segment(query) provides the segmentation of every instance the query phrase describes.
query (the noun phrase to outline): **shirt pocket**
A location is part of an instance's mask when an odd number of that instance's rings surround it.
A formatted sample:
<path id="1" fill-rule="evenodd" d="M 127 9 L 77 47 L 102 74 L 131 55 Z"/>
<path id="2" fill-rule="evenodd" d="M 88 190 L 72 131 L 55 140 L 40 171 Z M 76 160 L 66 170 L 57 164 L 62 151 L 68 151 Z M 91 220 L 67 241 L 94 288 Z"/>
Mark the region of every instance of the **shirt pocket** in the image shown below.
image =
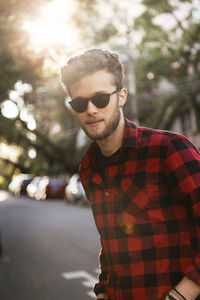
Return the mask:
<path id="1" fill-rule="evenodd" d="M 121 182 L 121 186 L 123 193 L 121 199 L 121 205 L 122 209 L 127 211 L 129 213 L 135 215 L 139 214 L 145 211 L 149 203 L 149 197 L 145 186 L 141 181 L 141 184 L 138 184 L 138 182 L 135 176 L 128 176 L 130 177 L 126 177 L 122 178 Z M 144 181 L 145 183 L 145 179 L 144 177 Z"/>

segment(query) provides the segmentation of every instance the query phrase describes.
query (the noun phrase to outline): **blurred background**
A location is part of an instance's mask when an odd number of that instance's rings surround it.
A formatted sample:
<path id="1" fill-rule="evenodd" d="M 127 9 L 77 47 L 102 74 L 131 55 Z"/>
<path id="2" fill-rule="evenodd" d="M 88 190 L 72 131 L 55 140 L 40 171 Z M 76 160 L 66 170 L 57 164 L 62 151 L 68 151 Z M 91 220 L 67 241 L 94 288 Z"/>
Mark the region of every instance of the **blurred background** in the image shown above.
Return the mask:
<path id="1" fill-rule="evenodd" d="M 96 282 L 98 262 L 99 240 L 88 203 L 77 173 L 80 160 L 90 142 L 81 129 L 68 103 L 69 97 L 63 90 L 60 83 L 59 71 L 71 55 L 86 48 L 97 47 L 107 48 L 119 54 L 125 68 L 125 86 L 128 90 L 128 100 L 125 106 L 125 116 L 142 126 L 170 130 L 185 134 L 200 150 L 200 0 L 119 0 L 0 0 L 0 298 L 6 300 L 31 300 L 80 299 L 88 300 L 95 297 L 91 287 Z M 49 198 L 61 199 L 66 201 L 53 201 Z"/>
<path id="2" fill-rule="evenodd" d="M 60 85 L 59 76 L 59 69 L 67 60 L 69 56 L 80 50 L 96 46 L 113 50 L 119 54 L 125 67 L 125 84 L 129 92 L 129 98 L 125 108 L 125 115 L 138 124 L 163 129 L 173 130 L 185 134 L 200 148 L 200 0 L 167 0 L 163 1 L 149 0 L 125 0 L 121 1 L 87 0 L 1 0 L 0 5 L 0 160 L 0 189 L 7 189 L 12 178 L 21 173 L 27 173 L 36 176 L 46 175 L 51 176 L 70 176 L 77 172 L 79 161 L 89 141 L 80 128 L 67 103 L 67 96 Z"/>

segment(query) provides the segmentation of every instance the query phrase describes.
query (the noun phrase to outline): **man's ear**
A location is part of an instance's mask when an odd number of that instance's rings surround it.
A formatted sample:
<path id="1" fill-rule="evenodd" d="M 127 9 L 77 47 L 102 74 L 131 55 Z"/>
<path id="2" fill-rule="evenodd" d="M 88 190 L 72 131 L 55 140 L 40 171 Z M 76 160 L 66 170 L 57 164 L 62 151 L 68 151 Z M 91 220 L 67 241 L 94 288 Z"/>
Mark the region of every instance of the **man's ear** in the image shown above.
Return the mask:
<path id="1" fill-rule="evenodd" d="M 126 102 L 127 96 L 127 89 L 126 88 L 122 88 L 119 92 L 119 106 L 122 107 L 123 107 Z"/>

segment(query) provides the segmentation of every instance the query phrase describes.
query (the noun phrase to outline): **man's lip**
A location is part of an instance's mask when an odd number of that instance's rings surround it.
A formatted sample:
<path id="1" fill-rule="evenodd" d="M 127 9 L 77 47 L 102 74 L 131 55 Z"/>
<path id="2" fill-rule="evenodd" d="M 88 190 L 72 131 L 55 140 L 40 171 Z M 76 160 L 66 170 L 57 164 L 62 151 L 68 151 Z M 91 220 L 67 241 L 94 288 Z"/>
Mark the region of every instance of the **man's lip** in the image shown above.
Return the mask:
<path id="1" fill-rule="evenodd" d="M 93 126 L 97 125 L 101 122 L 103 121 L 101 120 L 90 120 L 92 121 L 88 121 L 87 124 L 91 126 Z"/>

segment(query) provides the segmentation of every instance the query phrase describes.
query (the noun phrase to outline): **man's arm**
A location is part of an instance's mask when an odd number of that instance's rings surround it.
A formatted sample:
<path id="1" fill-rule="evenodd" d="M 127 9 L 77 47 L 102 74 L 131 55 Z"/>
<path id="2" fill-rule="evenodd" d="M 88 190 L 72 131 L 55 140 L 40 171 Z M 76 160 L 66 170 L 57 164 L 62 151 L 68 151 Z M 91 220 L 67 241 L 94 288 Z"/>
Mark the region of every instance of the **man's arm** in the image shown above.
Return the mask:
<path id="1" fill-rule="evenodd" d="M 108 266 L 105 253 L 103 247 L 102 241 L 100 237 L 101 247 L 102 245 L 102 247 L 99 254 L 99 260 L 100 268 L 101 272 L 98 277 L 99 281 L 99 282 L 96 283 L 93 288 L 95 295 L 96 293 L 97 299 L 109 299 L 107 298 L 106 289 L 108 273 Z M 84 184 L 80 174 L 81 182 L 82 182 L 85 193 L 88 199 L 90 199 L 90 195 L 89 192 Z"/>
<path id="2" fill-rule="evenodd" d="M 99 259 L 101 272 L 99 275 L 99 282 L 95 284 L 94 289 L 95 294 L 97 295 L 97 299 L 100 298 L 107 299 L 106 290 L 107 283 L 108 271 L 108 266 L 105 253 L 103 248 L 102 241 L 101 242 L 102 247 L 99 255 Z M 101 296 L 102 294 L 102 298 Z"/>
<path id="3" fill-rule="evenodd" d="M 173 183 L 173 191 L 176 197 L 180 200 L 184 199 L 185 203 L 187 200 L 188 204 L 187 208 L 190 207 L 191 217 L 196 225 L 196 239 L 199 240 L 200 238 L 200 229 L 199 225 L 200 215 L 200 154 L 198 150 L 185 138 L 175 138 L 173 141 L 173 147 L 169 146 L 168 150 L 169 150 L 168 154 L 167 162 L 169 169 L 169 178 L 171 175 L 171 180 Z M 194 255 L 193 264 L 188 266 L 184 271 L 185 276 L 175 287 L 175 289 L 172 289 L 169 294 L 173 296 L 176 299 L 181 300 L 185 299 L 189 300 L 193 300 L 200 295 L 200 250 L 199 246 L 198 246 Z M 166 297 L 167 300 L 170 298 Z"/>

